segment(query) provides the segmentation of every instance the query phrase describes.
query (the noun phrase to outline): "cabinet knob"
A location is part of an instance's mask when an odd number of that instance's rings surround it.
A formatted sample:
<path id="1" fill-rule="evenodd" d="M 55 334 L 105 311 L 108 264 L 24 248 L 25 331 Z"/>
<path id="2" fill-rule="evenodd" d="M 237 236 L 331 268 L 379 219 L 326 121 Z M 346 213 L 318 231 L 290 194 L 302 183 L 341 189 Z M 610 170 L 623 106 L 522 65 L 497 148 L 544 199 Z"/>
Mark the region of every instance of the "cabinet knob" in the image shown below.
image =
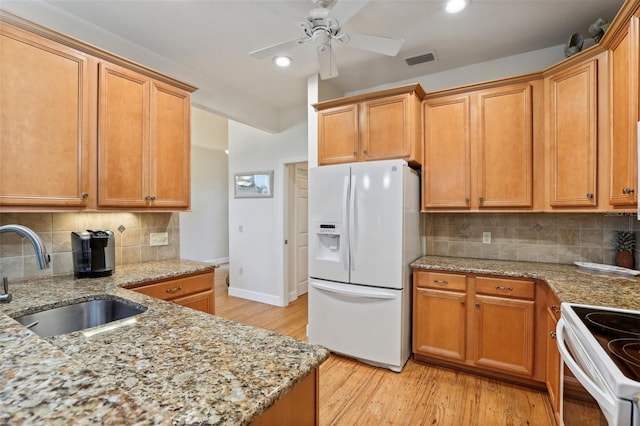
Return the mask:
<path id="1" fill-rule="evenodd" d="M 84 191 L 81 195 L 81 196 L 83 199 L 87 199 L 89 196 L 89 194 L 85 192 Z"/>
<path id="2" fill-rule="evenodd" d="M 156 200 L 156 196 L 154 196 L 156 195 L 152 196 L 151 195 L 150 200 L 155 201 Z"/>
<path id="3" fill-rule="evenodd" d="M 144 197 L 144 200 L 149 201 L 150 199 L 150 195 L 149 197 L 148 195 Z"/>
<path id="4" fill-rule="evenodd" d="M 480 308 L 481 304 L 477 302 L 476 301 L 475 306 L 478 308 Z"/>
<path id="5" fill-rule="evenodd" d="M 354 151 L 353 154 L 353 156 L 357 156 L 357 152 Z"/>
<path id="6" fill-rule="evenodd" d="M 466 304 L 464 303 L 466 302 L 462 301 L 459 303 L 463 306 Z"/>
<path id="7" fill-rule="evenodd" d="M 556 333 L 553 331 L 551 331 L 550 334 L 551 339 L 556 339 Z"/>
<path id="8" fill-rule="evenodd" d="M 622 193 L 624 194 L 628 194 L 629 190 L 629 188 L 625 187 L 623 188 L 622 189 Z"/>
<path id="9" fill-rule="evenodd" d="M 591 199 L 593 198 L 593 194 L 591 193 L 587 193 L 586 196 L 587 199 Z"/>
<path id="10" fill-rule="evenodd" d="M 367 150 L 364 150 L 363 153 L 366 154 L 368 153 Z"/>
<path id="11" fill-rule="evenodd" d="M 465 198 L 465 203 L 469 204 L 468 203 L 470 202 L 470 198 L 468 197 Z"/>
<path id="12" fill-rule="evenodd" d="M 632 194 L 636 191 L 635 190 L 634 188 L 628 188 L 628 192 Z"/>
<path id="13" fill-rule="evenodd" d="M 556 305 L 552 305 L 550 308 L 550 309 L 553 313 L 557 313 L 561 311 L 560 310 L 558 306 Z"/>
<path id="14" fill-rule="evenodd" d="M 481 203 L 485 200 L 484 199 L 481 195 L 479 198 L 479 202 Z"/>

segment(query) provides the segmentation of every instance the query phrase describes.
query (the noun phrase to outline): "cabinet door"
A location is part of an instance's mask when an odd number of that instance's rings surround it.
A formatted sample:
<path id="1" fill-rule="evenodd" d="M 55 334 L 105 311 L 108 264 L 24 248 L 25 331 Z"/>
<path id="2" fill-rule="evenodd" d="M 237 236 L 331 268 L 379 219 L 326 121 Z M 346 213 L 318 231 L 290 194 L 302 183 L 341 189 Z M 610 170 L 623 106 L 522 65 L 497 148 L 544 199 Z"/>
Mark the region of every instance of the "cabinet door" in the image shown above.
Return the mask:
<path id="1" fill-rule="evenodd" d="M 496 208 L 511 207 L 532 207 L 533 174 L 532 169 L 532 110 L 531 85 L 527 83 L 478 92 L 478 121 L 477 125 L 478 151 L 477 155 L 478 179 L 478 207 Z"/>
<path id="2" fill-rule="evenodd" d="M 476 365 L 523 376 L 532 376 L 533 372 L 534 337 L 534 301 L 511 299 L 489 296 L 475 295 L 475 354 L 474 361 Z"/>
<path id="3" fill-rule="evenodd" d="M 343 106 L 326 109 L 318 112 L 318 163 L 323 165 L 352 162 L 358 161 L 359 157 L 359 112 L 357 104 Z"/>
<path id="4" fill-rule="evenodd" d="M 465 361 L 466 321 L 466 293 L 450 291 L 435 290 L 416 287 L 414 293 L 413 352 L 423 355 L 432 355 L 460 361 Z"/>
<path id="5" fill-rule="evenodd" d="M 95 95 L 91 97 L 90 82 L 95 76 L 95 66 L 86 55 L 67 47 L 23 31 L 4 23 L 0 27 L 0 206 L 69 207 L 84 207 L 89 196 L 95 200 L 95 194 L 89 194 L 90 172 L 96 172 L 90 169 L 89 151 L 90 143 L 89 117 L 91 109 L 90 102 L 95 102 Z"/>
<path id="6" fill-rule="evenodd" d="M 638 18 L 633 17 L 626 31 L 613 41 L 610 51 L 610 85 L 611 131 L 610 142 L 611 146 L 610 183 L 610 205 L 634 205 L 637 201 L 637 132 L 638 110 L 638 85 L 639 39 Z"/>
<path id="7" fill-rule="evenodd" d="M 423 103 L 424 127 L 424 153 L 422 178 L 423 196 L 423 209 L 438 208 L 470 208 L 470 127 L 469 95 L 457 95 L 453 96 L 428 100 Z"/>
<path id="8" fill-rule="evenodd" d="M 150 205 L 157 207 L 167 207 L 188 208 L 190 204 L 190 98 L 189 93 L 158 82 L 151 82 L 150 131 L 149 190 Z"/>
<path id="9" fill-rule="evenodd" d="M 149 79 L 139 74 L 118 66 L 101 62 L 99 85 L 99 131 L 98 150 L 99 154 L 98 177 L 99 207 L 146 207 L 148 193 L 149 121 Z"/>
<path id="10" fill-rule="evenodd" d="M 546 385 L 549 395 L 549 397 L 556 419 L 559 419 L 560 401 L 560 382 L 561 378 L 560 373 L 561 361 L 559 352 L 557 347 L 555 331 L 556 330 L 557 320 L 553 312 L 549 309 L 547 313 L 547 327 L 546 370 Z"/>
<path id="11" fill-rule="evenodd" d="M 547 106 L 548 138 L 550 144 L 551 180 L 550 205 L 557 207 L 582 206 L 596 206 L 597 114 L 597 60 L 594 59 L 549 77 L 545 81 L 547 88 L 548 102 Z"/>
<path id="12" fill-rule="evenodd" d="M 173 299 L 172 302 L 187 307 L 207 313 L 213 314 L 215 313 L 214 300 L 214 295 L 213 290 L 207 291 L 179 298 Z"/>
<path id="13" fill-rule="evenodd" d="M 410 109 L 410 94 L 393 96 L 362 102 L 362 131 L 361 136 L 363 160 L 375 160 L 399 158 L 409 158 L 411 154 Z"/>

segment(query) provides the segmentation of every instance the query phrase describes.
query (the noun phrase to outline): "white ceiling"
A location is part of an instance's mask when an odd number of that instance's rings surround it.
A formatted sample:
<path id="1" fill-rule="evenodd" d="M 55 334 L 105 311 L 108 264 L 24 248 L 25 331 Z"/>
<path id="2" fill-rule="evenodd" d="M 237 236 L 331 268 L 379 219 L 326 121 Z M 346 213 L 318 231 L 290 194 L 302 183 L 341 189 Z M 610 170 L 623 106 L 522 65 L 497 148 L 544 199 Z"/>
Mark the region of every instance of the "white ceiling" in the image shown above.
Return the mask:
<path id="1" fill-rule="evenodd" d="M 47 0 L 33 3 L 4 0 L 3 7 L 17 14 L 26 9 L 30 19 L 49 16 L 55 13 L 66 16 L 66 25 L 50 20 L 59 27 L 53 29 L 81 38 L 73 32 L 79 30 L 69 20 L 78 18 L 102 32 L 102 39 L 110 33 L 116 35 L 105 47 L 98 38 L 87 41 L 165 72 L 200 87 L 193 100 L 231 119 L 245 105 L 256 107 L 257 114 L 274 115 L 294 107 L 307 105 L 307 78 L 318 70 L 313 44 L 305 44 L 285 53 L 295 61 L 290 69 L 278 69 L 268 60 L 259 60 L 249 56 L 248 52 L 301 36 L 301 30 L 297 25 L 314 5 L 311 1 L 187 0 L 164 1 L 140 0 L 115 1 L 111 0 Z M 362 7 L 343 27 L 343 31 L 404 38 L 405 42 L 397 57 L 387 57 L 343 45 L 333 46 L 340 75 L 329 82 L 342 94 L 481 62 L 566 43 L 572 33 L 579 32 L 588 38 L 588 26 L 600 16 L 611 21 L 624 0 L 473 0 L 460 14 L 450 15 L 444 11 L 444 0 L 371 0 L 361 3 Z M 438 61 L 409 67 L 404 58 L 428 52 L 435 51 Z M 145 55 L 131 53 L 131 44 L 157 60 L 147 64 Z M 18 3 L 31 3 L 28 9 Z"/>

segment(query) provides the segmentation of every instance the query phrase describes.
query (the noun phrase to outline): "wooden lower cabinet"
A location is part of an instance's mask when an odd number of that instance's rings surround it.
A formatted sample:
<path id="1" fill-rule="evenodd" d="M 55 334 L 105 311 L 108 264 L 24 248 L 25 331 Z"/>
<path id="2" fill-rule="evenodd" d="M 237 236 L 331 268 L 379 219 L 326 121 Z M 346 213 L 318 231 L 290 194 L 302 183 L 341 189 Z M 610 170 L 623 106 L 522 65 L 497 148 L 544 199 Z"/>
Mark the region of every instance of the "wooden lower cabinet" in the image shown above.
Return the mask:
<path id="1" fill-rule="evenodd" d="M 541 317 L 540 308 L 546 304 L 539 298 L 547 293 L 538 290 L 538 284 L 529 280 L 455 274 L 415 270 L 413 296 L 413 349 L 416 359 L 464 366 L 465 369 L 492 374 L 498 373 L 498 377 L 510 378 L 529 383 L 537 382 L 541 386 L 544 379 L 544 341 L 540 342 L 544 327 L 536 326 L 536 319 Z"/>
<path id="2" fill-rule="evenodd" d="M 561 425 L 560 418 L 560 396 L 561 374 L 561 360 L 556 341 L 556 328 L 558 320 L 560 316 L 560 304 L 556 296 L 551 292 L 548 297 L 547 318 L 546 316 L 547 330 L 546 370 L 545 381 L 551 404 L 557 423 Z"/>
<path id="3" fill-rule="evenodd" d="M 292 389 L 292 390 L 279 400 L 251 424 L 255 426 L 265 426 L 269 425 L 278 426 L 310 426 L 319 424 L 319 370 L 316 369 Z"/>
<path id="4" fill-rule="evenodd" d="M 204 273 L 175 279 L 171 279 L 127 287 L 132 290 L 146 295 L 175 303 L 184 306 L 212 314 L 215 314 L 214 291 L 214 271 Z"/>

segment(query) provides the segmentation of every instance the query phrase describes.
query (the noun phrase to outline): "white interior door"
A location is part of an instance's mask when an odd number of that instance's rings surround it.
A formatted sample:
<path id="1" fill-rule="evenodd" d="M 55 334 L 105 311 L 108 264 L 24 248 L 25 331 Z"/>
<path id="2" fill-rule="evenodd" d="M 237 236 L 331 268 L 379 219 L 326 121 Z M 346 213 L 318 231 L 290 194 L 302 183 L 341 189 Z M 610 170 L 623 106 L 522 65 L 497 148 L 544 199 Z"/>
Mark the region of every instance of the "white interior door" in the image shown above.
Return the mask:
<path id="1" fill-rule="evenodd" d="M 293 262 L 295 266 L 294 277 L 294 281 L 298 296 L 306 293 L 308 286 L 308 163 L 301 163 L 295 164 L 294 193 L 294 233 L 293 237 L 294 245 L 292 252 L 294 257 Z"/>

